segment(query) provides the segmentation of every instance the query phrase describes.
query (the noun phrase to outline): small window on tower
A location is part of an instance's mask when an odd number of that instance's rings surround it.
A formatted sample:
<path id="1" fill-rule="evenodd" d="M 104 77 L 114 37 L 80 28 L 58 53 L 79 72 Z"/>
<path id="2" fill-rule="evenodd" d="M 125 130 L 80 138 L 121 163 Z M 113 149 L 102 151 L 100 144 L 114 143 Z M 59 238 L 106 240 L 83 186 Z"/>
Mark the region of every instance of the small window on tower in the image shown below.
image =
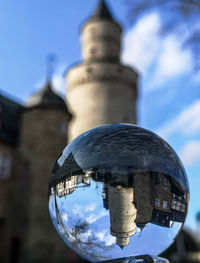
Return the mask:
<path id="1" fill-rule="evenodd" d="M 0 178 L 6 178 L 10 176 L 11 168 L 11 156 L 8 154 L 1 151 L 0 152 Z"/>
<path id="2" fill-rule="evenodd" d="M 95 27 L 91 27 L 90 30 L 90 31 L 93 37 L 94 35 L 95 37 L 96 31 Z"/>
<path id="3" fill-rule="evenodd" d="M 90 50 L 91 55 L 96 55 L 97 51 L 98 50 L 94 47 L 93 46 Z"/>
<path id="4" fill-rule="evenodd" d="M 89 67 L 86 69 L 87 73 L 91 73 L 92 72 L 92 68 L 90 67 Z"/>

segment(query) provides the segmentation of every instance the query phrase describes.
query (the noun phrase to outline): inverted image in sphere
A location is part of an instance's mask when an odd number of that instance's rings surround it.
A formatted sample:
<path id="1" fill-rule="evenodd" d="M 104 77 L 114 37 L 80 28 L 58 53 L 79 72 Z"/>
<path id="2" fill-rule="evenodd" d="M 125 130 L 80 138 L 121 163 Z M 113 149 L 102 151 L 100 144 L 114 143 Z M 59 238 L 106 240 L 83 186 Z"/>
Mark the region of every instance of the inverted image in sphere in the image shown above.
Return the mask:
<path id="1" fill-rule="evenodd" d="M 188 208 L 189 190 L 186 173 L 180 159 L 168 143 L 154 133 L 134 125 L 124 124 L 114 124 L 102 126 L 89 130 L 72 141 L 63 151 L 55 165 L 49 183 L 49 210 L 54 226 L 67 245 L 82 257 L 92 262 L 96 262 L 141 255 L 157 255 L 162 252 L 171 244 L 184 223 Z"/>

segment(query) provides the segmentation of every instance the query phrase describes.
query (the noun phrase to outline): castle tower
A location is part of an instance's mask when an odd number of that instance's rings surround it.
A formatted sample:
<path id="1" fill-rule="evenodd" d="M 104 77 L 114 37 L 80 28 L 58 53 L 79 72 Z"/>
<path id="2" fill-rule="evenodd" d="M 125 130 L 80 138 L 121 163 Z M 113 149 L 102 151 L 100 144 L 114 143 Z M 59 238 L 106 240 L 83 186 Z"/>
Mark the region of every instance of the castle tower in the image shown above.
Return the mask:
<path id="1" fill-rule="evenodd" d="M 135 221 L 137 214 L 137 210 L 134 205 L 134 192 L 133 188 L 127 187 L 123 187 L 119 186 L 115 187 L 108 185 L 108 202 L 110 217 L 110 225 L 111 235 L 115 236 L 116 238 L 116 244 L 120 246 L 122 248 L 128 245 L 130 236 L 133 236 L 136 232 L 136 226 Z"/>
<path id="2" fill-rule="evenodd" d="M 92 16 L 89 19 L 82 27 L 82 35 L 81 37 L 83 62 L 70 69 L 67 75 L 68 97 L 69 106 L 74 116 L 69 128 L 69 139 L 71 140 L 83 132 L 89 129 L 103 124 L 120 123 L 136 123 L 136 110 L 137 88 L 137 73 L 129 67 L 125 66 L 120 63 L 121 35 L 122 30 L 119 24 L 115 22 L 105 2 L 101 0 Z"/>
<path id="3" fill-rule="evenodd" d="M 47 187 L 53 166 L 60 153 L 66 145 L 67 141 L 67 130 L 71 115 L 63 99 L 54 92 L 50 81 L 47 81 L 46 85 L 39 91 L 30 97 L 25 106 L 25 110 L 23 114 L 21 136 L 21 140 L 19 148 L 19 152 L 22 159 L 22 165 L 21 169 L 30 180 L 28 192 L 29 198 L 23 194 L 27 189 L 21 189 L 21 196 L 27 204 L 28 216 L 26 223 L 26 231 L 25 244 L 21 244 L 25 247 L 27 262 L 63 262 L 63 254 L 67 254 L 67 250 L 66 246 L 58 236 L 51 223 L 48 211 L 48 191 Z M 52 257 L 48 256 L 50 252 L 53 256 Z"/>

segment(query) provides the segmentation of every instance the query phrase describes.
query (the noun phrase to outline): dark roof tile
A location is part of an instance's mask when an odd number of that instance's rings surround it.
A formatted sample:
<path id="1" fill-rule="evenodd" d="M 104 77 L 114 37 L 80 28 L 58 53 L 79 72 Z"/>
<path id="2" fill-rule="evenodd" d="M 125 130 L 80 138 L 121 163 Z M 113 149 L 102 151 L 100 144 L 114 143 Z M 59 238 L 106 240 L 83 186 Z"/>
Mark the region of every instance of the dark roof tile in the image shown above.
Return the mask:
<path id="1" fill-rule="evenodd" d="M 96 9 L 90 19 L 102 19 L 102 18 L 104 19 L 113 20 L 113 18 L 109 9 L 105 1 L 104 0 L 100 0 L 98 4 Z"/>
<path id="2" fill-rule="evenodd" d="M 53 91 L 51 82 L 49 81 L 47 81 L 43 88 L 37 92 L 32 95 L 28 100 L 25 105 L 27 109 L 40 108 L 44 108 L 57 109 L 65 111 L 70 117 L 71 119 L 71 114 L 63 98 L 62 98 Z"/>

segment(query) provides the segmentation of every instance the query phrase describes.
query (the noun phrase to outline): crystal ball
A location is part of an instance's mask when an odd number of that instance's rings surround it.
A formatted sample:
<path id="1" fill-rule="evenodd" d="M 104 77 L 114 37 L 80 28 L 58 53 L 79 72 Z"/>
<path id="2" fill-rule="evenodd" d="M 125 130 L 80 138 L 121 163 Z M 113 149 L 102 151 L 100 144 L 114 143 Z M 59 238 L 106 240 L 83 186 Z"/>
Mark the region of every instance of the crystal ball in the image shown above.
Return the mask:
<path id="1" fill-rule="evenodd" d="M 52 221 L 57 231 L 69 247 L 82 257 L 92 262 L 97 262 L 147 254 L 156 256 L 168 248 L 183 225 L 187 213 L 189 196 L 189 190 L 187 178 L 184 168 L 178 156 L 168 143 L 154 133 L 143 128 L 129 124 L 115 124 L 101 126 L 90 130 L 82 134 L 75 139 L 65 148 L 55 164 L 50 178 L 48 191 L 49 195 L 49 210 Z"/>

